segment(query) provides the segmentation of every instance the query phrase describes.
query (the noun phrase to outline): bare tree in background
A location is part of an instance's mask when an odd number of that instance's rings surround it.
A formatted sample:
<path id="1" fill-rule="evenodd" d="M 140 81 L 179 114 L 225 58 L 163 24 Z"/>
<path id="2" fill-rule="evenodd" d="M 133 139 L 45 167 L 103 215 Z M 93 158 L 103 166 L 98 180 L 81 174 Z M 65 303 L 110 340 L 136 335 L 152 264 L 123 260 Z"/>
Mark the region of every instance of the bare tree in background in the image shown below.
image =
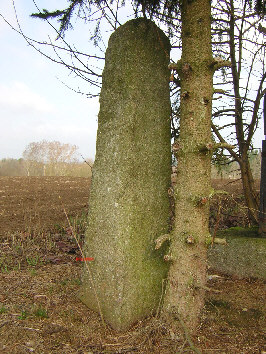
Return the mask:
<path id="1" fill-rule="evenodd" d="M 260 108 L 261 100 L 266 90 L 265 85 L 266 74 L 265 71 L 265 48 L 263 38 L 263 33 L 259 30 L 263 17 L 263 10 L 261 15 L 254 11 L 248 0 L 240 1 L 225 0 L 213 2 L 213 46 L 218 57 L 231 60 L 231 65 L 230 69 L 224 69 L 222 75 L 216 76 L 215 84 L 216 94 L 223 95 L 225 99 L 220 99 L 214 104 L 213 121 L 212 128 L 216 138 L 221 143 L 231 145 L 235 145 L 235 148 L 231 147 L 227 148 L 232 161 L 236 161 L 239 165 L 246 204 L 249 209 L 251 221 L 257 223 L 258 219 L 259 199 L 255 186 L 249 159 L 250 154 L 253 148 L 252 140 L 262 114 L 262 109 Z"/>
<path id="2" fill-rule="evenodd" d="M 44 153 L 43 144 L 39 142 L 33 142 L 29 144 L 28 144 L 24 151 L 22 155 L 23 157 L 27 173 L 27 176 L 31 176 L 43 174 L 45 175 L 44 162 L 45 164 L 44 157 L 45 157 Z"/>
<path id="3" fill-rule="evenodd" d="M 77 161 L 77 155 L 78 147 L 75 145 L 67 144 L 56 141 L 49 142 L 49 141 L 44 140 L 40 142 L 33 142 L 29 144 L 26 148 L 23 153 L 23 157 L 26 165 L 27 171 L 27 176 L 34 175 L 63 175 L 66 168 L 68 163 L 69 164 Z"/>

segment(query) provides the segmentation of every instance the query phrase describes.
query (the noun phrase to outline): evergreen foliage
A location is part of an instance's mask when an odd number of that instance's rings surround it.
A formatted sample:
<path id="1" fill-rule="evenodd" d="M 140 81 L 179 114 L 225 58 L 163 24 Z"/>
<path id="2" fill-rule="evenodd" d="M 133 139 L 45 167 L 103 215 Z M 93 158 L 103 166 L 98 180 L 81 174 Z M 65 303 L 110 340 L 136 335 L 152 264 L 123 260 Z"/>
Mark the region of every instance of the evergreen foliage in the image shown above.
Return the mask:
<path id="1" fill-rule="evenodd" d="M 39 18 L 45 20 L 52 19 L 56 18 L 60 24 L 58 37 L 60 36 L 64 36 L 64 34 L 68 29 L 72 29 L 71 20 L 74 14 L 75 13 L 79 14 L 83 11 L 85 15 L 86 9 L 90 13 L 92 6 L 97 6 L 100 10 L 103 7 L 108 6 L 108 2 L 105 0 L 69 0 L 70 4 L 66 9 L 60 10 L 48 11 L 46 8 L 39 12 L 31 14 L 31 17 Z M 156 13 L 162 16 L 163 15 L 169 16 L 168 23 L 171 24 L 172 22 L 171 17 L 178 12 L 180 1 L 178 0 L 166 0 L 162 3 L 161 1 L 157 0 L 133 0 L 136 16 L 138 12 L 140 5 L 142 10 L 143 16 L 145 18 L 147 17 L 152 18 L 155 13 Z M 114 0 L 109 0 L 110 5 L 113 4 Z M 122 5 L 126 2 L 122 1 Z"/>
<path id="2" fill-rule="evenodd" d="M 85 6 L 86 1 L 84 0 L 70 0 L 70 4 L 66 9 L 62 10 L 49 11 L 45 9 L 42 10 L 42 12 L 36 13 L 31 14 L 31 17 L 39 18 L 45 20 L 52 18 L 57 18 L 60 25 L 59 32 L 59 36 L 64 36 L 65 31 L 72 27 L 71 23 L 71 19 L 76 9 L 79 5 L 80 9 L 84 6 Z M 95 3 L 99 2 L 96 0 Z"/>
<path id="3" fill-rule="evenodd" d="M 265 15 L 266 13 L 266 1 L 264 0 L 255 0 L 255 7 L 254 5 L 255 10 L 258 14 Z"/>

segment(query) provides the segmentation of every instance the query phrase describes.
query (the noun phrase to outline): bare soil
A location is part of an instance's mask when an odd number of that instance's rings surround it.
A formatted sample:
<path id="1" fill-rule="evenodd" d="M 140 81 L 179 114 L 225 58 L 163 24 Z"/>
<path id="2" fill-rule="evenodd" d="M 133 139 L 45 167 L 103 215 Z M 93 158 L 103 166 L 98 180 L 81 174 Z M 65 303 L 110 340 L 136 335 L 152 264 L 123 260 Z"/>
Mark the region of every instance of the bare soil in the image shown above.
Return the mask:
<path id="1" fill-rule="evenodd" d="M 179 336 L 175 336 L 164 322 L 158 318 L 151 317 L 137 323 L 127 333 L 117 333 L 102 323 L 98 315 L 90 310 L 78 300 L 77 295 L 83 263 L 75 260 L 81 255 L 66 218 L 65 211 L 70 218 L 70 222 L 81 245 L 84 239 L 90 180 L 85 178 L 45 177 L 16 178 L 0 177 L 0 184 L 0 353 L 164 353 L 194 353 L 181 327 Z M 206 303 L 201 320 L 201 324 L 192 340 L 197 350 L 203 353 L 262 353 L 266 352 L 265 341 L 265 285 L 262 280 L 233 278 L 225 274 L 213 274 L 211 269 L 208 287 L 213 290 L 206 293 Z M 213 229 L 217 224 L 217 214 L 220 205 L 219 228 L 248 225 L 247 211 L 244 206 L 240 182 L 214 181 L 215 188 L 227 190 L 228 194 L 219 194 L 213 198 L 211 221 Z"/>
<path id="2" fill-rule="evenodd" d="M 0 176 L 0 237 L 5 235 L 6 232 L 23 231 L 31 233 L 35 232 L 37 233 L 43 231 L 56 230 L 62 226 L 66 225 L 66 217 L 64 213 L 64 208 L 70 216 L 78 216 L 87 211 L 90 182 L 90 178 L 56 177 L 4 177 Z"/>

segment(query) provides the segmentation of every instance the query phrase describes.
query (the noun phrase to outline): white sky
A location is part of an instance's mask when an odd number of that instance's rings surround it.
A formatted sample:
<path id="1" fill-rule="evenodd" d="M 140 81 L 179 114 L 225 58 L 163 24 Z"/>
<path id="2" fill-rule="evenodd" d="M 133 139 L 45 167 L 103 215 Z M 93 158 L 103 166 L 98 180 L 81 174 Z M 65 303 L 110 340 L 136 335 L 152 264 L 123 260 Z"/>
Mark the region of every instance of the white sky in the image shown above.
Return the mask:
<path id="1" fill-rule="evenodd" d="M 81 154 L 85 157 L 94 158 L 97 126 L 97 116 L 99 108 L 98 98 L 89 99 L 72 91 L 63 85 L 60 80 L 73 88 L 80 87 L 81 91 L 90 92 L 89 84 L 70 75 L 67 70 L 43 57 L 27 44 L 25 40 L 8 26 L 0 16 L 0 38 L 1 44 L 0 69 L 0 124 L 1 128 L 0 139 L 0 158 L 20 158 L 27 144 L 34 141 L 49 140 L 58 140 L 63 143 L 68 143 L 77 145 Z M 45 21 L 34 19 L 29 16 L 32 12 L 37 12 L 32 0 L 14 0 L 21 26 L 25 34 L 37 40 L 48 40 L 47 35 L 54 39 L 56 35 Z M 91 35 L 88 25 L 81 27 L 77 23 L 74 30 L 67 33 L 67 38 L 71 43 L 75 42 L 76 47 L 92 55 L 95 49 L 88 39 Z M 2 0 L 0 6 L 0 13 L 17 28 L 16 20 L 13 7 L 12 0 Z M 55 0 L 35 0 L 41 9 L 55 10 Z M 260 148 L 263 137 L 262 120 L 255 138 L 255 147 Z M 66 8 L 67 0 L 56 0 L 56 7 L 60 9 Z M 108 27 L 104 35 L 108 39 L 110 32 Z M 104 57 L 104 52 L 99 54 Z"/>
<path id="2" fill-rule="evenodd" d="M 42 56 L 26 43 L 24 39 L 14 31 L 0 17 L 0 37 L 1 47 L 0 66 L 1 70 L 0 83 L 0 124 L 1 128 L 0 139 L 0 159 L 9 157 L 20 158 L 27 144 L 34 141 L 47 140 L 58 140 L 64 143 L 69 143 L 77 145 L 81 154 L 85 157 L 94 157 L 97 126 L 98 98 L 89 99 L 72 91 L 63 85 L 60 80 L 64 82 L 69 86 L 74 88 L 81 84 L 73 77 L 69 77 L 69 71 L 58 64 L 52 62 Z M 24 34 L 39 40 L 47 40 L 47 32 L 50 32 L 52 38 L 56 37 L 45 22 L 28 16 L 33 12 L 37 12 L 31 0 L 15 0 L 16 8 Z M 7 20 L 17 27 L 11 0 L 1 1 L 0 12 Z M 54 1 L 48 0 L 37 0 L 42 8 L 54 9 Z M 64 7 L 67 1 L 59 0 L 56 5 Z M 83 87 L 85 92 L 89 92 L 88 84 L 84 82 Z"/>

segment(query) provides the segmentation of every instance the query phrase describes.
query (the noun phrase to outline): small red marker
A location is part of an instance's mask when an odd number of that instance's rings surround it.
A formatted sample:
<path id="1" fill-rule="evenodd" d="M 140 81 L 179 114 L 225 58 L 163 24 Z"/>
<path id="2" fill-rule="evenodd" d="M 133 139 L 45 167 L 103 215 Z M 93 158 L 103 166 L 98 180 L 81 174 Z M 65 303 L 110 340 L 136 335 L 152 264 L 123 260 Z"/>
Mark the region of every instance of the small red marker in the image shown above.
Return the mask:
<path id="1" fill-rule="evenodd" d="M 76 261 L 94 261 L 94 258 L 92 257 L 80 258 L 82 257 L 76 257 Z"/>

